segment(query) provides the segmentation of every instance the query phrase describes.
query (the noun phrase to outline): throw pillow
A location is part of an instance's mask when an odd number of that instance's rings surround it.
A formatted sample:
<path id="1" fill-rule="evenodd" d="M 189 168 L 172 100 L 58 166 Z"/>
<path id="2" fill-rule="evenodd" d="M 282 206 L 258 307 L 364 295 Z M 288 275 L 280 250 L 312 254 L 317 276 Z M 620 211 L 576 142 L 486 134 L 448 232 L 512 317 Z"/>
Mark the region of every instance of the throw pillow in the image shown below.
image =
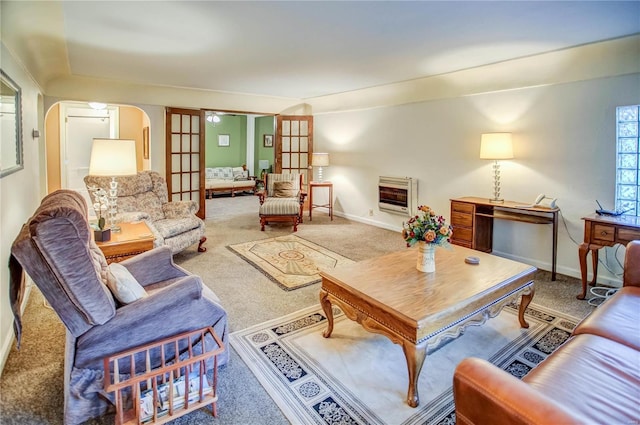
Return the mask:
<path id="1" fill-rule="evenodd" d="M 288 198 L 297 196 L 297 191 L 293 187 L 293 182 L 289 181 L 278 181 L 274 183 L 274 197 L 279 198 Z"/>
<path id="2" fill-rule="evenodd" d="M 118 263 L 113 263 L 109 265 L 109 275 L 107 281 L 107 285 L 116 299 L 123 304 L 129 304 L 137 300 L 148 296 L 148 294 L 131 273 L 125 267 Z"/>

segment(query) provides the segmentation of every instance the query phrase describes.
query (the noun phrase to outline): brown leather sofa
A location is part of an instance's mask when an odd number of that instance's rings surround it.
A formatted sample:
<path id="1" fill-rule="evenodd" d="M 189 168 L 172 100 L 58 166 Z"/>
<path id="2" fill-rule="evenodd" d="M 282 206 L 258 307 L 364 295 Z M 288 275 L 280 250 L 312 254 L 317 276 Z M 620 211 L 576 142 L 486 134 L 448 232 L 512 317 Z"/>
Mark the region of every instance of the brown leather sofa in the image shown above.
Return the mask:
<path id="1" fill-rule="evenodd" d="M 640 424 L 640 241 L 633 241 L 627 247 L 622 288 L 576 327 L 571 337 L 558 349 L 520 380 L 486 361 L 468 357 L 457 366 L 454 376 L 454 393 L 457 424 L 467 425 L 570 424 Z"/>

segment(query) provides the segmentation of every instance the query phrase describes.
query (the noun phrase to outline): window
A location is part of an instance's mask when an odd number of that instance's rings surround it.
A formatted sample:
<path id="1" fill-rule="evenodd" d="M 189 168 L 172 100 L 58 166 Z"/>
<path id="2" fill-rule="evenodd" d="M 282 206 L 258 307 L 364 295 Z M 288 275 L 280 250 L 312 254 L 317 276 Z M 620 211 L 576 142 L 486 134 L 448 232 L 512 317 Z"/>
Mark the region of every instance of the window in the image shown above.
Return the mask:
<path id="1" fill-rule="evenodd" d="M 616 136 L 617 140 L 616 191 L 615 208 L 619 211 L 624 211 L 629 215 L 639 216 L 640 211 L 640 201 L 639 196 L 640 182 L 639 177 L 640 167 L 639 156 L 640 152 L 639 143 L 639 115 L 640 105 L 635 105 L 631 106 L 617 107 L 617 119 Z"/>

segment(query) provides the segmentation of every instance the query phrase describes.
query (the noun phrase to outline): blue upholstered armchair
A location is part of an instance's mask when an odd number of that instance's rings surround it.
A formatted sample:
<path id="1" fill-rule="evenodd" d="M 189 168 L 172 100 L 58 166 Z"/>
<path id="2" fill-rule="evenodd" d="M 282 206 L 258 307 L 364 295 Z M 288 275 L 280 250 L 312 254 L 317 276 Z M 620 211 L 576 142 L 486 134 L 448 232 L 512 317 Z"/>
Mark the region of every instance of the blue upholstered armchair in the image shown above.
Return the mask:
<path id="1" fill-rule="evenodd" d="M 102 253 L 91 238 L 92 232 L 87 221 L 87 206 L 82 196 L 75 191 L 59 190 L 45 197 L 35 213 L 24 226 L 12 246 L 10 263 L 11 273 L 11 302 L 15 318 L 15 327 L 19 348 L 20 334 L 20 304 L 24 283 L 22 268 L 30 276 L 67 328 L 64 381 L 65 395 L 65 424 L 75 424 L 105 414 L 110 406 L 109 395 L 104 393 L 103 372 L 103 357 L 187 331 L 212 326 L 226 346 L 227 336 L 227 316 L 218 298 L 201 280 L 173 263 L 171 249 L 165 246 L 157 248 L 117 264 L 108 266 Z M 228 349 L 217 358 L 219 366 L 228 362 Z M 154 365 L 159 359 L 151 359 Z"/>

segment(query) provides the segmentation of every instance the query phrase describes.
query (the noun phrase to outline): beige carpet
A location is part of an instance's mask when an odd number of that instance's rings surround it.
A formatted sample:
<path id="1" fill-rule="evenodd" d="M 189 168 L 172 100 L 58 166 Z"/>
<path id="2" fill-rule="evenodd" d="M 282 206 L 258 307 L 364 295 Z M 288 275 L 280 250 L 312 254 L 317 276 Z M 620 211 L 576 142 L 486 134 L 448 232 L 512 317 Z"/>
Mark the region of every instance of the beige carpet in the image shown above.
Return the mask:
<path id="1" fill-rule="evenodd" d="M 231 334 L 231 344 L 252 371 L 292 424 L 313 424 L 317 423 L 338 424 L 450 424 L 455 422 L 452 388 L 452 378 L 455 367 L 462 359 L 470 356 L 484 358 L 520 378 L 568 338 L 578 319 L 534 305 L 526 310 L 530 329 L 520 329 L 515 306 L 508 306 L 495 318 L 482 325 L 468 327 L 464 334 L 428 355 L 419 379 L 420 405 L 414 409 L 405 403 L 408 381 L 405 359 L 401 348 L 382 335 L 369 333 L 341 313 L 336 315 L 333 334 L 328 340 L 321 336 L 328 323 L 321 309 L 313 307 Z"/>
<path id="2" fill-rule="evenodd" d="M 227 247 L 259 270 L 282 288 L 287 291 L 310 285 L 320 281 L 319 272 L 330 270 L 338 266 L 353 263 L 354 261 L 314 243 L 293 235 L 288 235 L 272 238 L 231 245 Z"/>

